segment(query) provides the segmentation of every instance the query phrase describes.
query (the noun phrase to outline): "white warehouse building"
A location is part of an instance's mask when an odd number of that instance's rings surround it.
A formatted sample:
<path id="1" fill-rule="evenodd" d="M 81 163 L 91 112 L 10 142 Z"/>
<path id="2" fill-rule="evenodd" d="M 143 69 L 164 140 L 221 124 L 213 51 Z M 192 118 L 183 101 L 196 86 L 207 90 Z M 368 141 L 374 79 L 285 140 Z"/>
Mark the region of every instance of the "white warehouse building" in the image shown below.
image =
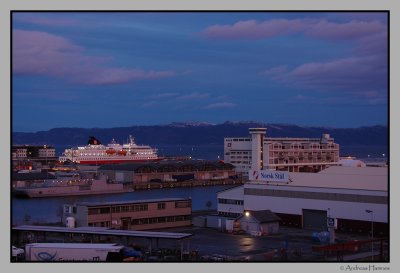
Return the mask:
<path id="1" fill-rule="evenodd" d="M 318 173 L 289 173 L 289 182 L 261 182 L 253 181 L 241 186 L 223 191 L 218 194 L 218 214 L 229 216 L 236 216 L 247 210 L 251 211 L 270 210 L 280 217 L 283 225 L 294 226 L 315 230 L 327 230 L 327 218 L 335 218 L 337 222 L 337 230 L 341 231 L 369 233 L 372 221 L 374 225 L 374 234 L 379 235 L 388 235 L 388 169 L 384 167 L 356 167 L 332 166 Z"/>

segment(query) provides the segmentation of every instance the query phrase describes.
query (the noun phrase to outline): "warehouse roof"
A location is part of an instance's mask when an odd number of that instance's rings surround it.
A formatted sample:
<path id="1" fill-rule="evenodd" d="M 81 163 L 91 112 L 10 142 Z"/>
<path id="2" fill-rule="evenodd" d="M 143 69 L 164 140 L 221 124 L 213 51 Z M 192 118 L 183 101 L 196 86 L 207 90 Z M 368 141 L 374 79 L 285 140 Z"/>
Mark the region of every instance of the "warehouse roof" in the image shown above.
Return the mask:
<path id="1" fill-rule="evenodd" d="M 136 163 L 129 163 L 114 165 L 116 164 L 109 164 L 101 166 L 99 170 L 125 171 L 132 171 L 140 173 L 157 172 L 165 172 L 188 171 L 201 171 L 224 170 L 232 170 L 235 168 L 232 164 L 221 161 L 213 161 L 193 160 L 175 161 L 167 160 L 163 160 L 158 162 Z"/>
<path id="2" fill-rule="evenodd" d="M 319 187 L 328 188 L 357 189 L 368 190 L 387 191 L 389 182 L 388 177 L 388 168 L 384 167 L 354 167 L 332 166 L 318 173 L 299 173 L 291 172 L 289 176 L 292 181 L 288 186 Z"/>
<path id="3" fill-rule="evenodd" d="M 150 199 L 136 200 L 122 201 L 124 200 L 119 201 L 101 202 L 81 202 L 77 203 L 77 205 L 90 206 L 101 206 L 120 205 L 134 204 L 145 203 L 166 202 L 171 201 L 186 201 L 191 199 L 179 198 L 160 198 L 158 199 Z"/>
<path id="4" fill-rule="evenodd" d="M 173 239 L 184 239 L 193 236 L 193 234 L 185 233 L 158 232 L 143 231 L 121 230 L 110 229 L 106 228 L 94 227 L 82 227 L 74 228 L 62 227 L 42 226 L 24 225 L 14 227 L 11 229 L 18 231 L 35 231 L 48 232 L 67 233 L 90 234 L 100 235 L 119 236 L 137 237 L 148 238 Z"/>

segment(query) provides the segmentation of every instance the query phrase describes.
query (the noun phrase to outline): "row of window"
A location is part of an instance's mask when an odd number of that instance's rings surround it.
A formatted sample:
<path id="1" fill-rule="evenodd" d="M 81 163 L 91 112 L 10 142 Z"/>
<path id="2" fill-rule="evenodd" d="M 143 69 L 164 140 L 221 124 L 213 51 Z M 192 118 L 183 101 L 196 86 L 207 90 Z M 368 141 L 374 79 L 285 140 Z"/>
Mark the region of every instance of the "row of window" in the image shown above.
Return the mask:
<path id="1" fill-rule="evenodd" d="M 251 151 L 231 151 L 232 156 L 234 154 L 251 154 Z"/>
<path id="2" fill-rule="evenodd" d="M 218 214 L 219 215 L 223 216 L 228 217 L 236 218 L 242 215 L 242 213 L 237 213 L 229 212 L 219 211 Z"/>
<path id="3" fill-rule="evenodd" d="M 178 216 L 157 217 L 148 218 L 134 219 L 123 219 L 124 221 L 129 220 L 131 225 L 142 225 L 153 224 L 170 222 L 174 222 L 187 221 L 191 220 L 191 215 L 176 215 Z M 111 221 L 103 221 L 99 222 L 94 222 L 88 223 L 89 228 L 90 227 L 111 227 Z"/>
<path id="4" fill-rule="evenodd" d="M 238 156 L 232 155 L 231 157 L 232 159 L 235 158 L 239 158 L 237 159 L 243 158 L 247 159 L 250 158 L 251 160 L 251 155 L 250 157 L 248 156 Z"/>
<path id="5" fill-rule="evenodd" d="M 110 212 L 115 213 L 126 212 L 145 211 L 149 210 L 148 209 L 148 204 L 136 204 L 134 205 L 125 205 L 108 207 L 96 208 L 90 208 L 88 209 L 88 213 L 89 215 L 102 214 L 109 214 Z"/>
<path id="6" fill-rule="evenodd" d="M 230 163 L 235 164 L 249 164 L 252 162 L 248 161 L 230 161 Z"/>
<path id="7" fill-rule="evenodd" d="M 218 203 L 223 204 L 241 205 L 243 205 L 243 200 L 226 199 L 222 198 L 218 198 Z"/>
<path id="8" fill-rule="evenodd" d="M 232 142 L 239 142 L 237 141 L 242 142 L 250 142 L 251 140 L 251 138 L 236 138 L 232 139 L 226 139 L 226 141 L 230 142 L 234 141 Z"/>
<path id="9" fill-rule="evenodd" d="M 174 222 L 187 221 L 191 220 L 191 215 L 177 215 L 177 216 L 157 217 L 148 218 L 134 219 L 131 220 L 131 225 L 140 225 L 153 224 L 170 222 Z"/>
<path id="10" fill-rule="evenodd" d="M 148 211 L 148 204 L 136 204 L 132 205 L 124 205 L 108 207 L 96 208 L 90 208 L 88 209 L 88 213 L 89 215 L 102 214 L 117 213 L 124 212 L 127 212 Z M 175 208 L 184 208 L 191 207 L 191 201 L 176 201 L 175 204 Z M 157 209 L 161 210 L 166 208 L 166 202 L 162 202 L 157 204 Z"/>

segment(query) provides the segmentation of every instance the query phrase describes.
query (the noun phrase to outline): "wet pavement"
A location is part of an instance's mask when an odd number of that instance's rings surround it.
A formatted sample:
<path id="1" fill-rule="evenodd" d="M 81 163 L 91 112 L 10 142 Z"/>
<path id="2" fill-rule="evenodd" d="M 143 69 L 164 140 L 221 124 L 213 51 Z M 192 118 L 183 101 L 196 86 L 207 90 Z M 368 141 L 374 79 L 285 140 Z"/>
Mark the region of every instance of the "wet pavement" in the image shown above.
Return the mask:
<path id="1" fill-rule="evenodd" d="M 86 240 L 83 236 L 82 238 L 74 236 L 62 236 L 55 234 L 46 236 L 46 242 L 74 242 L 78 239 L 86 243 L 107 242 L 111 242 L 127 246 L 137 247 L 146 256 L 144 261 L 165 261 L 168 259 L 171 261 L 200 261 L 210 262 L 219 261 L 261 261 L 265 262 L 272 261 L 286 261 L 290 262 L 307 261 L 311 262 L 336 261 L 336 253 L 327 253 L 313 250 L 314 246 L 326 245 L 328 243 L 321 243 L 315 240 L 313 236 L 313 231 L 281 226 L 278 234 L 266 236 L 253 236 L 246 234 L 234 234 L 211 228 L 190 226 L 188 227 L 182 227 L 151 231 L 189 233 L 194 235 L 181 241 L 168 239 L 130 238 L 108 238 L 108 236 L 103 236 L 99 237 L 98 241 Z M 362 241 L 368 239 L 368 235 L 362 234 L 349 234 L 337 233 L 336 238 L 337 242 L 346 242 L 355 240 Z M 370 250 L 370 244 L 365 245 L 356 252 L 347 253 L 350 255 L 356 255 L 361 254 L 360 258 L 368 258 L 367 254 Z M 388 244 L 386 243 L 383 248 L 386 257 L 388 257 Z M 374 247 L 375 251 L 379 249 L 379 242 Z M 39 241 L 43 240 L 38 238 Z"/>
<path id="2" fill-rule="evenodd" d="M 267 236 L 253 236 L 246 234 L 232 234 L 215 229 L 199 227 L 184 227 L 180 228 L 169 229 L 168 232 L 180 232 L 193 234 L 193 237 L 183 243 L 183 251 L 196 251 L 199 256 L 206 260 L 213 260 L 264 261 L 280 261 L 284 260 L 291 261 L 322 261 L 326 260 L 325 253 L 313 251 L 312 247 L 316 245 L 321 245 L 322 243 L 316 242 L 312 235 L 314 231 L 304 230 L 296 228 L 282 227 L 280 229 L 279 234 Z M 337 234 L 336 239 L 341 242 L 356 240 L 364 240 L 368 239 L 368 235 L 358 234 Z M 172 246 L 170 241 L 162 246 L 176 247 L 180 247 L 179 242 L 174 242 Z"/>

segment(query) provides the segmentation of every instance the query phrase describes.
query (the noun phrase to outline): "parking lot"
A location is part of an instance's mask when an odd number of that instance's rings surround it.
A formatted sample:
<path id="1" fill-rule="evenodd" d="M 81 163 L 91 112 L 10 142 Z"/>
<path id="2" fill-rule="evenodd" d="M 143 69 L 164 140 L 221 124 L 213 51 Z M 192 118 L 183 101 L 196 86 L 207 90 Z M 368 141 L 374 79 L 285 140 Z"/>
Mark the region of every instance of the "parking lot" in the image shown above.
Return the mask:
<path id="1" fill-rule="evenodd" d="M 336 257 L 334 253 L 326 253 L 319 251 L 313 251 L 313 246 L 323 245 L 312 238 L 313 231 L 299 229 L 297 228 L 281 227 L 279 234 L 267 236 L 251 236 L 247 234 L 232 234 L 215 229 L 199 227 L 171 228 L 167 231 L 174 232 L 190 233 L 194 235 L 183 244 L 184 251 L 195 251 L 198 253 L 200 260 L 221 261 L 300 261 L 316 261 L 335 260 Z M 340 242 L 346 242 L 356 240 L 367 240 L 368 236 L 364 234 L 336 234 L 336 240 Z M 178 247 L 177 242 L 160 242 L 161 246 Z M 359 252 L 368 252 L 369 247 L 357 250 Z M 379 249 L 379 245 L 375 245 L 375 250 Z"/>

